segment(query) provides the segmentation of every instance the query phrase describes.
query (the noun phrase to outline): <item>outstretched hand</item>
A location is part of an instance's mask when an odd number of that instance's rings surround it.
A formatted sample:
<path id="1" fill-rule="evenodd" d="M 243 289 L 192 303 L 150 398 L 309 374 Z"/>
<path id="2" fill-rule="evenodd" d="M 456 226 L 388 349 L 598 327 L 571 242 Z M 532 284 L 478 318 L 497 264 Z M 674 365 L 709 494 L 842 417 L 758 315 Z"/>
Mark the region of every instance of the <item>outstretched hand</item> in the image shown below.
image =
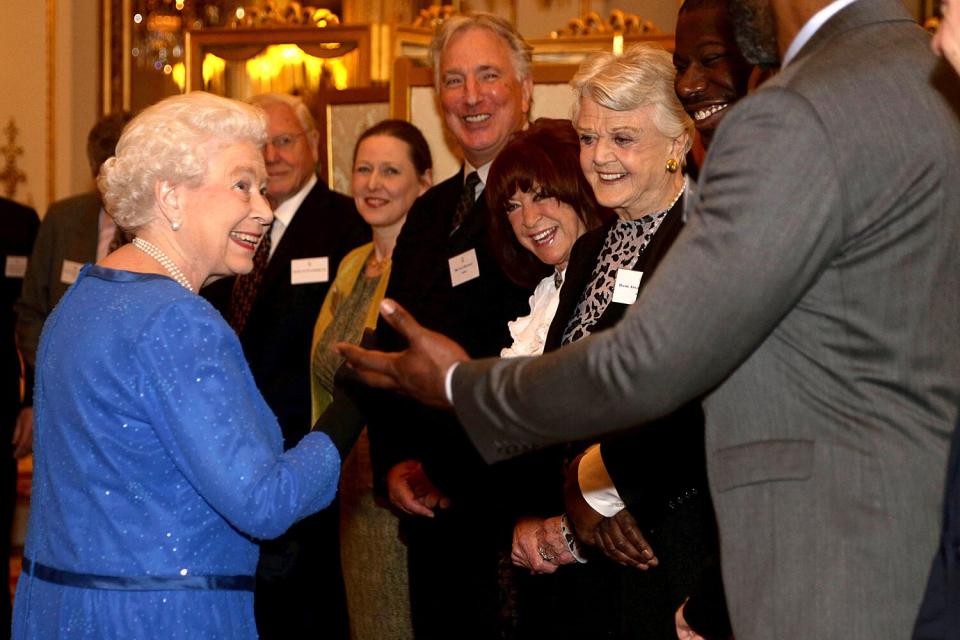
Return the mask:
<path id="1" fill-rule="evenodd" d="M 425 404 L 442 408 L 451 408 L 445 393 L 445 374 L 453 364 L 470 359 L 468 355 L 459 344 L 439 333 L 425 329 L 401 306 L 393 300 L 385 299 L 380 303 L 380 313 L 387 323 L 408 340 L 409 346 L 405 351 L 392 353 L 364 349 L 358 346 L 342 342 L 335 345 L 335 350 L 346 359 L 347 365 L 354 369 L 363 382 L 371 386 L 402 392 Z"/>

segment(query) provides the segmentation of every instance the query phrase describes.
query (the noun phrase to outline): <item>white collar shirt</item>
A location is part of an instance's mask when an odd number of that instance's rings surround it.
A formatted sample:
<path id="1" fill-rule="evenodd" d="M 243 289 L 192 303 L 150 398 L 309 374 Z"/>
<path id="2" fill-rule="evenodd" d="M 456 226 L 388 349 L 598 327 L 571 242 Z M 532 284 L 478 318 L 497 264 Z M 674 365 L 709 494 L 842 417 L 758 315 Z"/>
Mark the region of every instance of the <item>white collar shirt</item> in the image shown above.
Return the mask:
<path id="1" fill-rule="evenodd" d="M 787 66 L 790 61 L 795 58 L 801 49 L 826 22 L 837 13 L 857 0 L 835 0 L 829 4 L 811 17 L 804 25 L 791 42 L 785 53 L 781 62 L 781 69 Z"/>

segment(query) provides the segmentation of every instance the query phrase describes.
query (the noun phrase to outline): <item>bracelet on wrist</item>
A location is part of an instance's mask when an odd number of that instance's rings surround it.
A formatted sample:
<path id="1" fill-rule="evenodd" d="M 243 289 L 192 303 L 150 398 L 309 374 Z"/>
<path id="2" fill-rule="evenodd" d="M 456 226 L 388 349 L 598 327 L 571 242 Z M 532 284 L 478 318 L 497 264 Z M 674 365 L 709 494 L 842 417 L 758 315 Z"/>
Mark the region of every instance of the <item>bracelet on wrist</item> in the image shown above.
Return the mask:
<path id="1" fill-rule="evenodd" d="M 588 561 L 581 555 L 577 539 L 570 525 L 566 514 L 562 514 L 560 522 L 560 530 L 568 550 L 577 562 L 582 564 Z"/>

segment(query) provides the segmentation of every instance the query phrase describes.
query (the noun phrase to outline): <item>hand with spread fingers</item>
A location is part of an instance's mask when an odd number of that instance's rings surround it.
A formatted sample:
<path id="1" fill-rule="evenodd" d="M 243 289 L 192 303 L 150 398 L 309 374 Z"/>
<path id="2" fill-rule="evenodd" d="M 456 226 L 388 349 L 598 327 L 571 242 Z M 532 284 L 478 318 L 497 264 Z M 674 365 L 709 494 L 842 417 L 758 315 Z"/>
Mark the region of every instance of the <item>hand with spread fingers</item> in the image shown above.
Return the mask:
<path id="1" fill-rule="evenodd" d="M 612 517 L 604 519 L 597 528 L 597 546 L 611 559 L 621 564 L 641 570 L 645 570 L 658 565 L 658 560 L 649 544 L 646 540 L 632 515 L 625 508 Z"/>
<path id="2" fill-rule="evenodd" d="M 427 405 L 443 408 L 452 407 L 445 394 L 445 374 L 453 364 L 470 359 L 468 355 L 460 345 L 439 333 L 424 328 L 399 304 L 389 299 L 384 299 L 380 306 L 381 315 L 390 326 L 408 340 L 409 347 L 402 352 L 390 353 L 365 349 L 349 343 L 339 343 L 334 347 L 365 383 L 371 386 L 397 391 L 408 395 Z"/>
<path id="3" fill-rule="evenodd" d="M 450 506 L 450 499 L 437 489 L 427 476 L 422 467 L 421 463 L 415 460 L 406 460 L 393 466 L 387 474 L 387 485 L 389 499 L 394 506 L 407 514 L 434 518 L 434 508 L 445 509 Z"/>

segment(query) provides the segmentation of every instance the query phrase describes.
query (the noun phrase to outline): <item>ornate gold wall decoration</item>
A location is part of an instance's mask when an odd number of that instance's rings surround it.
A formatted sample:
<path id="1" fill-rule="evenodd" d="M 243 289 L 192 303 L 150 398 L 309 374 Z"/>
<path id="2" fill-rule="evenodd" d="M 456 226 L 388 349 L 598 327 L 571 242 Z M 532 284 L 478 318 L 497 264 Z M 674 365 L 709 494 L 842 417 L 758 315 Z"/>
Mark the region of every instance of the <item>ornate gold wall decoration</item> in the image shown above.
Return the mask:
<path id="1" fill-rule="evenodd" d="M 636 14 L 630 14 L 618 9 L 612 11 L 608 19 L 604 20 L 598 13 L 591 11 L 580 17 L 571 19 L 564 28 L 552 33 L 552 37 L 570 37 L 618 33 L 626 35 L 655 35 L 663 33 L 652 21 L 646 21 Z"/>
<path id="2" fill-rule="evenodd" d="M 18 184 L 26 182 L 26 175 L 17 167 L 17 158 L 23 154 L 24 150 L 17 142 L 19 131 L 12 116 L 4 130 L 5 144 L 0 149 L 0 154 L 3 158 L 4 164 L 0 174 L 0 182 L 3 186 L 4 195 L 8 198 L 13 198 L 16 192 Z"/>
<path id="3" fill-rule="evenodd" d="M 448 18 L 458 13 L 457 8 L 449 4 L 444 5 L 433 5 L 427 8 L 420 10 L 418 15 L 413 21 L 412 26 L 426 28 L 434 30 Z"/>
<path id="4" fill-rule="evenodd" d="M 298 1 L 287 2 L 284 6 L 274 0 L 269 0 L 265 3 L 260 3 L 238 8 L 227 22 L 228 27 L 248 27 L 246 28 L 293 26 L 312 26 L 323 27 L 341 24 L 339 17 L 327 8 L 316 8 L 312 6 L 302 6 Z"/>

